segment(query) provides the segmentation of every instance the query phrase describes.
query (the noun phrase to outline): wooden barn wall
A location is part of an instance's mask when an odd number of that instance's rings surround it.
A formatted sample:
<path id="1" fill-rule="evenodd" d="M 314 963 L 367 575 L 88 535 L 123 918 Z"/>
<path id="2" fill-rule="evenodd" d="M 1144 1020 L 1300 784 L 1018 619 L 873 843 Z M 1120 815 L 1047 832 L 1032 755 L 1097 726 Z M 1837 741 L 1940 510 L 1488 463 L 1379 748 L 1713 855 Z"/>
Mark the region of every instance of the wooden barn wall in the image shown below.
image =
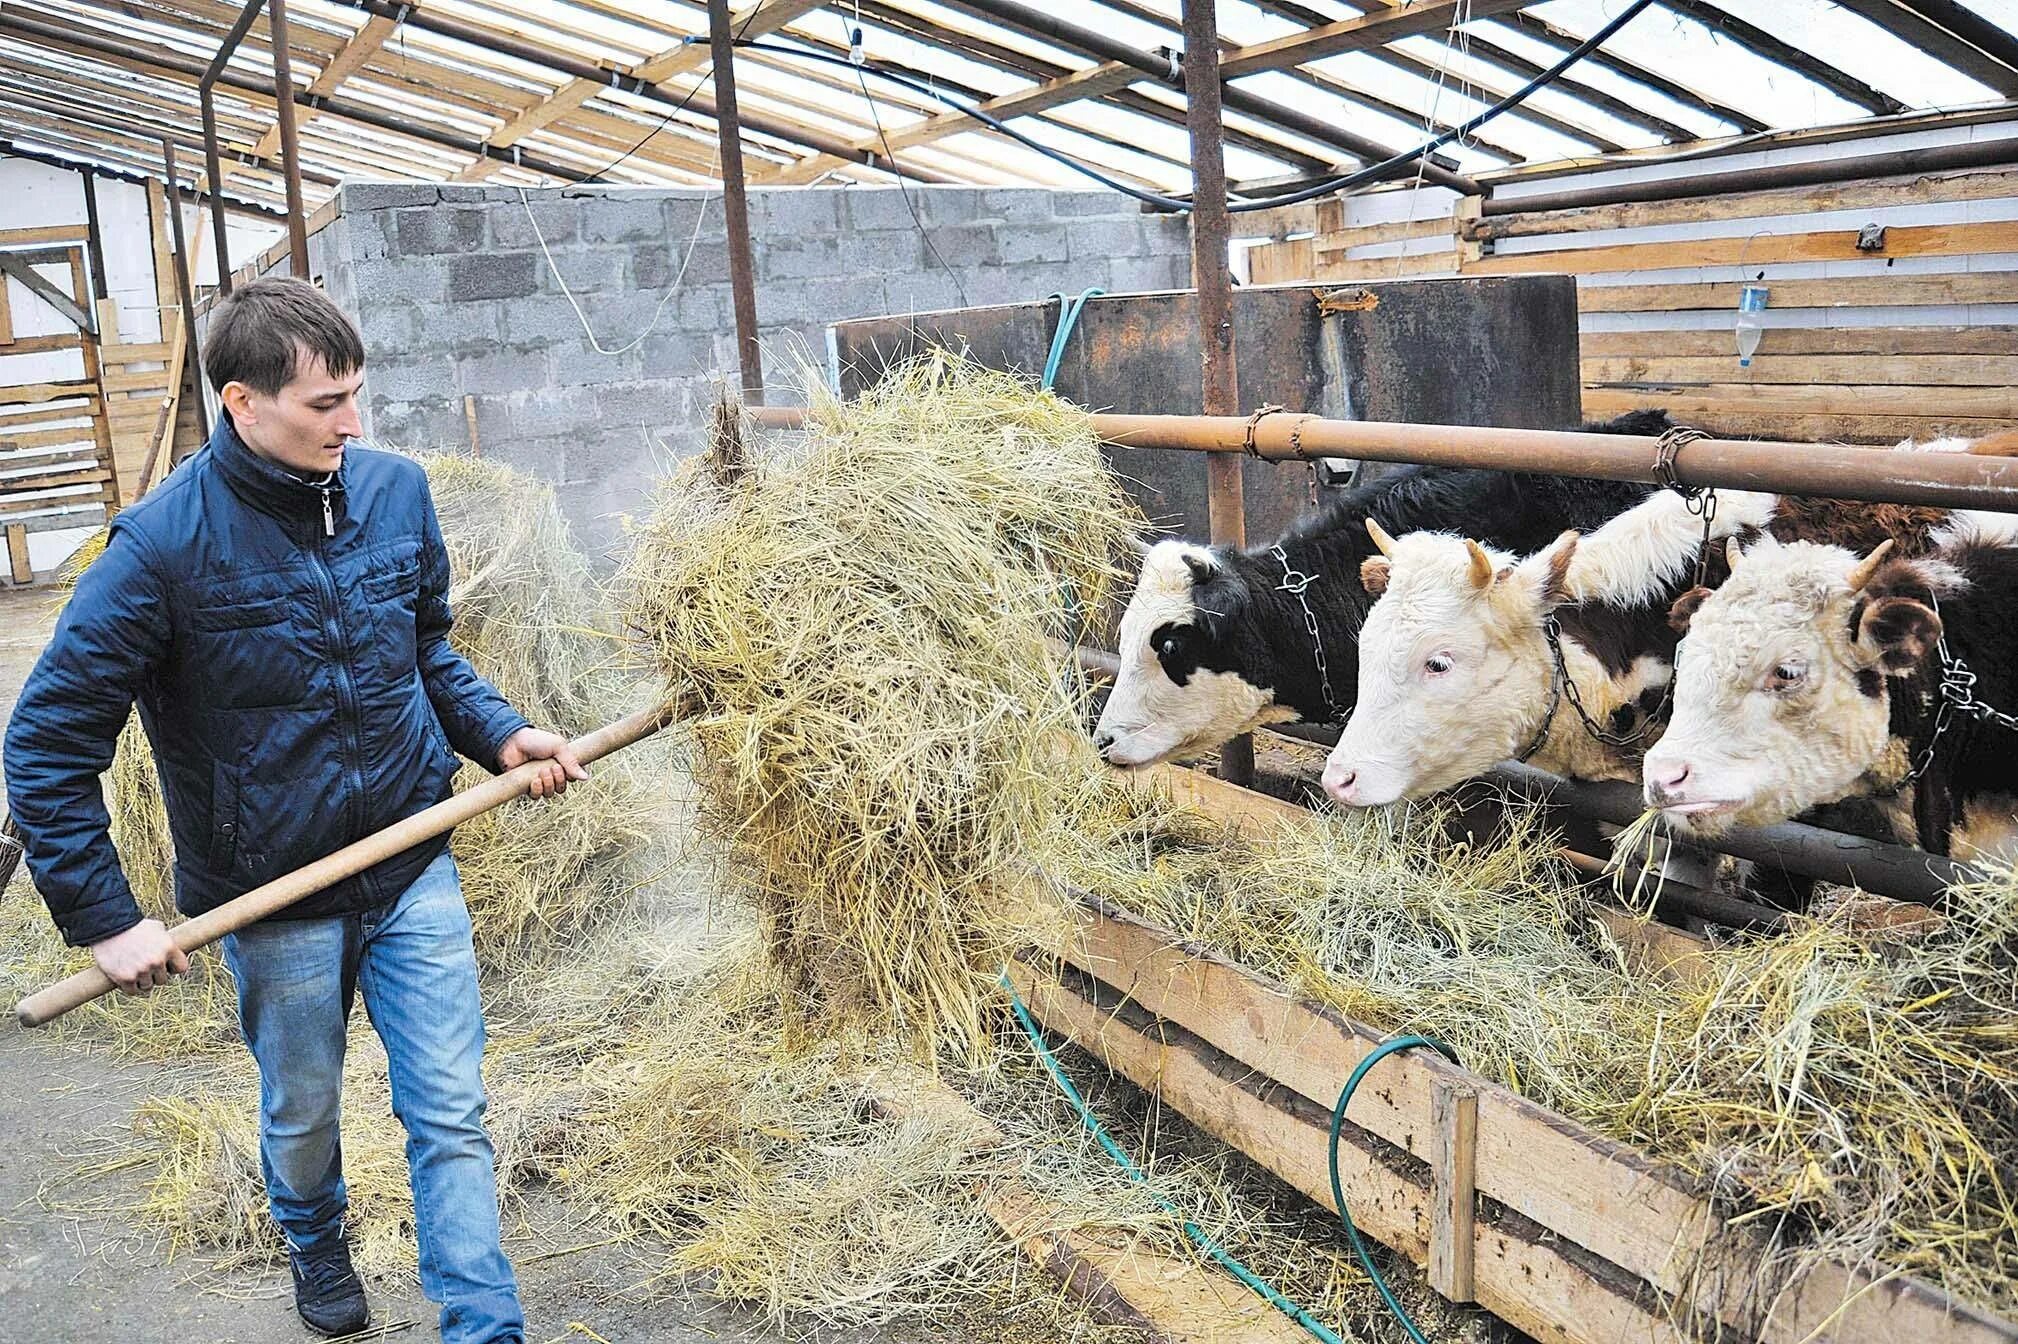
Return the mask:
<path id="1" fill-rule="evenodd" d="M 1566 272 L 1578 280 L 1584 414 L 1603 417 L 1636 407 L 1663 406 L 1683 422 L 1742 436 L 1877 442 L 1941 433 L 1979 434 L 2018 426 L 2018 167 L 1999 167 L 1559 211 L 1480 216 L 1479 201 L 1441 189 L 1392 189 L 1268 219 L 1277 239 L 1250 244 L 1245 262 L 1251 283 L 1345 283 L 1401 277 Z M 1966 139 L 2010 138 L 2018 163 L 2018 121 L 1722 158 L 1681 166 L 1627 168 L 1501 186 L 1501 201 L 1595 184 L 1833 156 L 1857 156 Z M 1733 330 L 1740 281 L 1757 279 L 1771 288 L 1766 331 L 1751 366 L 1739 366 Z M 1858 245 L 1870 225 L 1884 227 L 1881 246 Z"/>

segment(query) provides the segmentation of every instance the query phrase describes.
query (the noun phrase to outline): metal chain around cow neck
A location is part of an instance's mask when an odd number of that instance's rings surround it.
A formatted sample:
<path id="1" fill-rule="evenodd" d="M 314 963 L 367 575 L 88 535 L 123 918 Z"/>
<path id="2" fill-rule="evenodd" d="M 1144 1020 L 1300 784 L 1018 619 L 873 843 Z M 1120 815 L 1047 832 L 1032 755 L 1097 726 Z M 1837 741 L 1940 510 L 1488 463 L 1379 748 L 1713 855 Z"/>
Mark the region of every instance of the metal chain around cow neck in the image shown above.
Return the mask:
<path id="1" fill-rule="evenodd" d="M 1627 734 L 1613 733 L 1601 728 L 1584 706 L 1579 689 L 1567 669 L 1561 641 L 1561 628 L 1555 615 L 1552 611 L 1544 620 L 1544 632 L 1551 655 L 1554 671 L 1550 706 L 1534 741 L 1520 759 L 1524 760 L 1540 747 L 1547 734 L 1556 709 L 1561 699 L 1567 699 L 1588 736 L 1605 745 L 1620 748 L 1640 747 L 1656 721 L 1664 716 L 1672 696 L 1673 680 L 1663 687 L 1660 701 L 1643 716 L 1637 729 Z"/>
<path id="2" fill-rule="evenodd" d="M 1978 676 L 1949 648 L 1944 631 L 1937 639 L 1936 651 L 1940 666 L 1939 705 L 1933 731 L 1908 773 L 1896 787 L 1899 791 L 1913 786 L 1932 765 L 1938 744 L 1957 714 L 1966 714 L 1981 722 L 1991 723 L 2010 731 L 2018 732 L 2018 714 L 2004 713 L 1974 697 Z M 1938 598 L 1929 593 L 1930 600 L 1937 619 L 1940 615 Z"/>
<path id="3" fill-rule="evenodd" d="M 1318 672 L 1329 723 L 1338 724 L 1342 723 L 1337 700 L 1334 694 L 1318 620 L 1305 595 L 1305 589 L 1320 576 L 1293 568 L 1280 544 L 1269 547 L 1270 553 L 1282 565 L 1284 576 L 1275 589 L 1295 597 L 1300 606 L 1306 630 L 1311 640 L 1314 662 Z"/>

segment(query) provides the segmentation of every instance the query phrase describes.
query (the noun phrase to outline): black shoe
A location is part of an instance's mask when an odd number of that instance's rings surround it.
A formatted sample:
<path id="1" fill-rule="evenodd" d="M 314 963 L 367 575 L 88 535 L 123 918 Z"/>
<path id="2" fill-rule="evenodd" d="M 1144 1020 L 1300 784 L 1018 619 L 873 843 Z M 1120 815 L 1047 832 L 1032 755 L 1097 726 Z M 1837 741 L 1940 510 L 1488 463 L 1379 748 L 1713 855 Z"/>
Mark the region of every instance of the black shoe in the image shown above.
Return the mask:
<path id="1" fill-rule="evenodd" d="M 289 1252 L 298 1314 L 308 1326 L 326 1336 L 349 1335 L 365 1328 L 369 1315 L 363 1285 L 353 1266 L 346 1241 L 339 1239 L 326 1248 L 307 1252 Z"/>

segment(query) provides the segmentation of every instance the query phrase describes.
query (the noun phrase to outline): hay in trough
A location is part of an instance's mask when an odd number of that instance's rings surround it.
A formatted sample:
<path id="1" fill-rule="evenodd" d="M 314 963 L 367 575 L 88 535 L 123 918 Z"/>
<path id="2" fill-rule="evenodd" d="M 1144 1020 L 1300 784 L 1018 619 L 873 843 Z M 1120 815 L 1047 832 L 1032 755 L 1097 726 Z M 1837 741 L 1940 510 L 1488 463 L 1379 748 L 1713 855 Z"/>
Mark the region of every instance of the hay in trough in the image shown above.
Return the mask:
<path id="1" fill-rule="evenodd" d="M 899 369 L 853 404 L 815 393 L 804 444 L 755 463 L 739 484 L 724 486 L 697 469 L 675 481 L 641 531 L 627 571 L 627 623 L 644 637 L 670 687 L 692 693 L 702 827 L 728 850 L 732 875 L 761 914 L 772 958 L 789 989 L 787 1029 L 796 1036 L 842 1023 L 879 1023 L 930 1053 L 937 1042 L 972 1055 L 989 1040 L 983 1009 L 1005 958 L 1033 936 L 1030 866 L 1038 837 L 1060 808 L 1060 743 L 1075 737 L 1080 713 L 1045 642 L 1064 633 L 1070 603 L 1098 606 L 1117 577 L 1116 562 L 1138 524 L 1127 498 L 1103 463 L 1087 413 L 1006 376 L 938 354 Z"/>
<path id="2" fill-rule="evenodd" d="M 1503 844 L 1453 840 L 1436 809 L 1285 820 L 1268 835 L 1245 840 L 1182 808 L 1134 793 L 1099 791 L 1084 811 L 1079 837 L 1053 861 L 1063 877 L 1387 1032 L 1418 1032 L 1450 1042 L 1470 1069 L 1710 1180 L 1725 1210 L 1766 1225 L 1790 1262 L 1823 1255 L 1902 1268 L 1992 1311 L 2018 1310 L 2018 872 L 2006 871 L 1955 893 L 1947 927 L 1903 945 L 1876 947 L 1845 920 L 1795 919 L 1790 933 L 1720 947 L 1704 981 L 1673 985 L 1634 974 L 1588 911 L 1571 873 L 1548 860 L 1553 841 L 1519 821 Z"/>

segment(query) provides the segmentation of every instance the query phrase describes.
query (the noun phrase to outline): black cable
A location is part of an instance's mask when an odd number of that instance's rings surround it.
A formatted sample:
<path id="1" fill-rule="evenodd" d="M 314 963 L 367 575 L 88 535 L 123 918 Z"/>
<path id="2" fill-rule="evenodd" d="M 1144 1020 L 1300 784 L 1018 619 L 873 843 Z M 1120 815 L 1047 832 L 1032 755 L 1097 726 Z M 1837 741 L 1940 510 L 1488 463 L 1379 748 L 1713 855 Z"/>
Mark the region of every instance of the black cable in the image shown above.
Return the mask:
<path id="1" fill-rule="evenodd" d="M 593 183 L 634 155 L 666 128 L 672 119 L 687 107 L 694 97 L 709 80 L 706 76 L 698 76 L 694 85 L 665 115 L 651 131 L 617 158 L 581 181 L 585 183 Z M 731 39 L 733 45 L 744 45 L 744 38 L 749 27 L 761 10 L 761 6 L 752 6 L 741 26 Z M 688 35 L 682 39 L 681 46 L 696 45 L 710 40 L 706 35 Z"/>
<path id="2" fill-rule="evenodd" d="M 944 259 L 922 221 L 907 188 L 884 129 L 876 102 L 868 89 L 862 68 L 859 64 L 856 68 L 857 79 L 887 160 L 893 173 L 898 189 L 917 232 L 932 256 L 954 285 L 962 308 L 969 307 L 962 279 Z M 860 50 L 861 30 L 857 26 L 853 36 L 853 50 Z"/>
<path id="3" fill-rule="evenodd" d="M 1412 149 L 1399 152 L 1382 161 L 1292 192 L 1266 197 L 1229 202 L 1230 212 L 1243 213 L 1299 203 L 1365 184 L 1428 155 L 1454 139 L 1468 134 L 1513 108 L 1603 44 L 1653 0 L 1635 0 L 1625 10 L 1556 63 L 1469 120 Z M 804 48 L 760 41 L 737 41 L 739 46 L 873 73 L 890 82 L 922 94 L 963 113 L 1024 146 L 1132 198 L 1172 211 L 1189 212 L 1192 202 L 1132 186 L 1012 128 L 976 106 L 963 103 L 910 73 L 881 62 L 861 63 Z"/>

